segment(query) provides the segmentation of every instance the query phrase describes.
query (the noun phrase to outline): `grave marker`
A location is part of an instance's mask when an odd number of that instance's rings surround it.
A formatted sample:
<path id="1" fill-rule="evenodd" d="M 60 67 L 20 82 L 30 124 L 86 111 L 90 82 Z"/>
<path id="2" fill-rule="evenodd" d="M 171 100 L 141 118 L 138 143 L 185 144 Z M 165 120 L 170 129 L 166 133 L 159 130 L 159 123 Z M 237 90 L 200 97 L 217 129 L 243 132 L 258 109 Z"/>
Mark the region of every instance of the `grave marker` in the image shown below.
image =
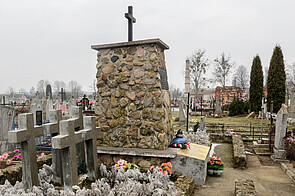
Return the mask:
<path id="1" fill-rule="evenodd" d="M 75 121 L 74 119 L 71 119 L 67 120 L 63 120 L 59 122 L 60 135 L 56 136 L 52 138 L 52 148 L 55 149 L 59 149 L 61 150 L 62 158 L 62 170 L 63 175 L 64 189 L 72 189 L 72 186 L 78 184 L 77 158 L 76 149 L 76 144 L 82 142 L 82 132 L 75 132 L 74 129 Z"/>
<path id="2" fill-rule="evenodd" d="M 25 189 L 30 189 L 35 185 L 39 185 L 38 176 L 38 170 L 36 154 L 35 139 L 35 138 L 43 135 L 43 128 L 40 126 L 34 126 L 33 115 L 34 114 L 28 113 L 24 114 L 19 114 L 18 118 L 19 126 L 19 130 L 15 130 L 11 131 L 8 132 L 8 141 L 11 143 L 20 143 L 20 145 L 22 156 L 22 181 L 24 185 Z"/>
<path id="3" fill-rule="evenodd" d="M 52 138 L 57 135 L 58 135 L 59 131 L 59 121 L 63 120 L 62 119 L 62 114 L 61 110 L 51 110 L 53 111 L 49 111 L 49 117 L 50 123 L 45 124 L 43 125 L 44 131 L 43 135 L 49 134 L 51 135 L 51 139 Z M 52 161 L 53 177 L 53 182 L 57 184 L 61 184 L 63 180 L 62 175 L 61 150 L 52 148 Z"/>
<path id="4" fill-rule="evenodd" d="M 5 106 L 0 105 L 0 153 L 6 152 L 14 149 L 14 145 L 8 143 L 8 131 L 13 129 L 13 124 L 15 116 L 15 110 L 13 107 Z"/>
<path id="5" fill-rule="evenodd" d="M 88 116 L 84 117 L 84 128 L 85 129 L 81 130 L 82 134 L 82 137 L 85 142 L 86 156 L 86 164 L 87 166 L 89 179 L 93 181 L 96 179 L 97 171 L 98 167 L 97 166 L 97 137 L 102 135 L 102 132 L 101 132 L 99 127 L 96 127 L 95 118 L 96 117 L 91 116 Z"/>
<path id="6" fill-rule="evenodd" d="M 282 104 L 282 106 L 278 113 L 277 114 L 276 120 L 275 137 L 274 149 L 273 147 L 274 155 L 273 153 L 272 158 L 276 160 L 279 159 L 283 160 L 286 159 L 286 152 L 284 148 L 284 137 L 286 136 L 287 122 L 287 115 L 288 117 L 287 106 L 284 104 Z"/>

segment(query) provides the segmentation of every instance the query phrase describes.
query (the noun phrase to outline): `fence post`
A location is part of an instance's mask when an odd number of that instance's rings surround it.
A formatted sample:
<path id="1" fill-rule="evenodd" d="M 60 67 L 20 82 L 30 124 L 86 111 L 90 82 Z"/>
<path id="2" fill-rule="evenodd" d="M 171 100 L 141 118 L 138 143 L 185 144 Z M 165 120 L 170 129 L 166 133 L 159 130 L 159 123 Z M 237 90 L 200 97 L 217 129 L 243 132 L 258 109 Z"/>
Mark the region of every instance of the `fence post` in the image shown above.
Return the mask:
<path id="1" fill-rule="evenodd" d="M 253 142 L 255 140 L 255 136 L 254 129 L 256 127 L 253 127 Z"/>

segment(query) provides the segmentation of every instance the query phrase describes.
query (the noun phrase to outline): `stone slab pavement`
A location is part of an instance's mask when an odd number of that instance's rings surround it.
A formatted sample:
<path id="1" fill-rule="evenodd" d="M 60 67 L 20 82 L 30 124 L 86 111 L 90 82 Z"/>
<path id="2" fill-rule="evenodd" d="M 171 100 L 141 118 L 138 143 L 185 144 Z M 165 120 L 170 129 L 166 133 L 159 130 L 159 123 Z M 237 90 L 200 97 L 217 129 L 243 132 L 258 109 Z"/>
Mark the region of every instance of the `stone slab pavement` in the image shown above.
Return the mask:
<path id="1" fill-rule="evenodd" d="M 248 167 L 246 170 L 234 169 L 231 162 L 232 156 L 232 150 L 231 144 L 223 144 L 216 147 L 215 152 L 216 156 L 222 157 L 225 163 L 225 167 L 224 174 L 220 177 L 207 177 L 206 183 L 201 187 L 195 189 L 194 195 L 203 196 L 219 195 L 226 196 L 230 196 L 234 195 L 235 185 L 235 179 L 240 178 L 253 179 L 257 193 L 257 195 L 264 196 L 295 196 L 295 185 L 291 180 L 284 172 L 279 165 L 266 166 L 261 164 L 257 156 L 253 155 L 247 155 L 247 159 Z"/>

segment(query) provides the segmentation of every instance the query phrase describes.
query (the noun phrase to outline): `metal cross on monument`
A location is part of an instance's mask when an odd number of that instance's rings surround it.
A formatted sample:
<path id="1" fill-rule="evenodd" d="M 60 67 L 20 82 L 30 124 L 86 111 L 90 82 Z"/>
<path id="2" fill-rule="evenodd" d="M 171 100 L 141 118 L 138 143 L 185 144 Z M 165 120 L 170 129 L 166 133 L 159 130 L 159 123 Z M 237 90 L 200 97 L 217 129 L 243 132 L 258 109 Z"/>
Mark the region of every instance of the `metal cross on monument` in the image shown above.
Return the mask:
<path id="1" fill-rule="evenodd" d="M 133 41 L 133 23 L 136 23 L 136 20 L 133 16 L 133 8 L 132 6 L 128 6 L 128 13 L 125 13 L 125 18 L 129 19 L 128 20 L 128 41 Z"/>
<path id="2" fill-rule="evenodd" d="M 61 102 L 63 102 L 65 98 L 66 93 L 65 92 L 63 88 L 61 88 L 61 92 L 58 93 L 61 95 Z"/>

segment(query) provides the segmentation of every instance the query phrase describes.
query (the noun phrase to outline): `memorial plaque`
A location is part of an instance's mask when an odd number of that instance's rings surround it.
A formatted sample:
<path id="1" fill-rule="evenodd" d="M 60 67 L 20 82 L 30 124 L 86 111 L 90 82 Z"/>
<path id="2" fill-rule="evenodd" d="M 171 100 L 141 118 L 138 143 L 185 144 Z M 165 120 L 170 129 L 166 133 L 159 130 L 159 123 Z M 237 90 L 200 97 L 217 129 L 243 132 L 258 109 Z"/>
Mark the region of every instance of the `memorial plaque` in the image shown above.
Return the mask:
<path id="1" fill-rule="evenodd" d="M 167 73 L 165 69 L 161 68 L 159 70 L 161 82 L 161 85 L 162 89 L 167 90 L 169 90 L 167 78 Z"/>
<path id="2" fill-rule="evenodd" d="M 177 154 L 193 158 L 205 161 L 209 152 L 210 148 L 211 147 L 196 144 L 192 143 L 189 145 L 191 145 L 191 149 L 180 149 L 177 153 Z"/>
<path id="3" fill-rule="evenodd" d="M 42 111 L 36 111 L 36 125 L 42 125 Z"/>

